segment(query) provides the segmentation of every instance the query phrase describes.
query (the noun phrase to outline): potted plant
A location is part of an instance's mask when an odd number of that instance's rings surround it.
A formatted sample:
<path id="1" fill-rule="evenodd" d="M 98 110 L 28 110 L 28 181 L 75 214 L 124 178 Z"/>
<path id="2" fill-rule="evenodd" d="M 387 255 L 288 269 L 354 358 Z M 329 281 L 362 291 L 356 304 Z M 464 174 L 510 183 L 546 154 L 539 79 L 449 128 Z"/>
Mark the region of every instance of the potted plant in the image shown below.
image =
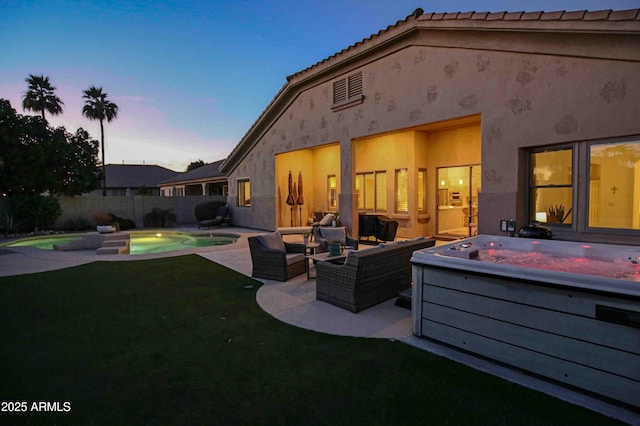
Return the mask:
<path id="1" fill-rule="evenodd" d="M 340 223 L 339 218 L 340 214 L 339 211 L 336 211 L 334 214 L 335 219 L 332 222 L 332 226 L 335 227 Z"/>
<path id="2" fill-rule="evenodd" d="M 309 232 L 305 232 L 303 235 L 303 242 L 305 246 L 308 245 L 310 236 L 310 234 Z"/>
<path id="3" fill-rule="evenodd" d="M 568 218 L 571 213 L 572 209 L 570 208 L 565 214 L 565 208 L 562 204 L 558 205 L 552 206 L 548 208 L 547 222 L 552 223 L 563 223 Z"/>
<path id="4" fill-rule="evenodd" d="M 111 215 L 103 212 L 95 212 L 91 214 L 96 226 L 96 230 L 100 233 L 111 233 L 116 231 L 117 227 L 113 225 L 113 221 Z"/>

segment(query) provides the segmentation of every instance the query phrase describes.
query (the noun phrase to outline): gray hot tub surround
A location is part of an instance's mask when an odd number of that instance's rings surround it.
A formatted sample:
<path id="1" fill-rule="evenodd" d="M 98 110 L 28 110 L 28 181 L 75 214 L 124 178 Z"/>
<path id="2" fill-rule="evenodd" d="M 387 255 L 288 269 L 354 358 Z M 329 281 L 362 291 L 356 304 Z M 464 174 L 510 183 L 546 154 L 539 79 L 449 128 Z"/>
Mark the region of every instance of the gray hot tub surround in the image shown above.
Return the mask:
<path id="1" fill-rule="evenodd" d="M 412 257 L 414 282 L 412 298 L 413 333 L 418 336 L 430 338 L 491 359 L 640 408 L 640 247 L 623 246 L 489 236 L 482 235 L 446 245 L 414 252 Z M 502 263 L 493 263 L 483 260 L 489 258 Z"/>

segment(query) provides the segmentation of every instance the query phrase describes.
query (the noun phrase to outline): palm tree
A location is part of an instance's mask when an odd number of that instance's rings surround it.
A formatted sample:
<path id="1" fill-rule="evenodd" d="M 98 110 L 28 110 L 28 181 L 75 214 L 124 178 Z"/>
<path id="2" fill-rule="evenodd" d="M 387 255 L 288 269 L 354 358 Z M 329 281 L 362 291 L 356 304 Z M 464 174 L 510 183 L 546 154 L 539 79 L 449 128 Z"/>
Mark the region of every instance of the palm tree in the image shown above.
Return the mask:
<path id="1" fill-rule="evenodd" d="M 92 86 L 83 92 L 83 97 L 86 101 L 82 111 L 83 115 L 92 120 L 99 120 L 100 124 L 101 138 L 102 170 L 102 182 L 103 196 L 106 196 L 106 180 L 105 157 L 104 132 L 103 123 L 105 119 L 109 122 L 117 117 L 118 109 L 117 105 L 107 99 L 107 94 L 102 92 L 102 88 L 97 88 Z"/>
<path id="2" fill-rule="evenodd" d="M 39 76 L 30 74 L 25 81 L 29 84 L 28 89 L 24 94 L 23 105 L 23 109 L 37 112 L 41 112 L 43 120 L 45 120 L 45 109 L 52 115 L 57 115 L 62 113 L 62 107 L 63 103 L 57 95 L 53 94 L 56 88 L 51 85 L 48 76 L 40 75 Z"/>

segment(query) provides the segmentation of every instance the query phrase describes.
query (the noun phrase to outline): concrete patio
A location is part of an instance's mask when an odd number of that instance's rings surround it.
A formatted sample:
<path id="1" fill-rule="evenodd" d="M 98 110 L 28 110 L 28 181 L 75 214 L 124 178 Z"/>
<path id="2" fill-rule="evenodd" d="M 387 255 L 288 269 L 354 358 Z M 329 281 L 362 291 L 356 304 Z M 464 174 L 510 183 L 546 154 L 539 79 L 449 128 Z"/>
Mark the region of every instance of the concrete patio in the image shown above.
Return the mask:
<path id="1" fill-rule="evenodd" d="M 263 284 L 257 292 L 256 301 L 264 311 L 285 323 L 310 330 L 331 334 L 370 338 L 383 338 L 401 341 L 412 346 L 455 360 L 471 367 L 545 393 L 574 404 L 580 405 L 630 424 L 640 425 L 640 414 L 583 394 L 536 378 L 515 370 L 504 367 L 413 335 L 410 310 L 396 306 L 394 298 L 356 314 L 315 299 L 315 279 L 308 280 L 305 273 L 283 283 L 270 280 L 260 280 Z M 202 247 L 175 252 L 144 255 L 96 255 L 94 251 L 83 251 L 63 252 L 44 250 L 30 247 L 0 248 L 0 276 L 28 274 L 66 268 L 96 261 L 131 261 L 188 254 L 195 254 L 249 276 L 252 269 L 247 237 L 264 231 L 231 227 L 211 230 L 212 234 L 236 234 L 241 235 L 233 245 Z M 289 234 L 285 239 L 293 241 L 302 237 Z M 182 228 L 174 230 L 192 232 L 194 228 Z"/>

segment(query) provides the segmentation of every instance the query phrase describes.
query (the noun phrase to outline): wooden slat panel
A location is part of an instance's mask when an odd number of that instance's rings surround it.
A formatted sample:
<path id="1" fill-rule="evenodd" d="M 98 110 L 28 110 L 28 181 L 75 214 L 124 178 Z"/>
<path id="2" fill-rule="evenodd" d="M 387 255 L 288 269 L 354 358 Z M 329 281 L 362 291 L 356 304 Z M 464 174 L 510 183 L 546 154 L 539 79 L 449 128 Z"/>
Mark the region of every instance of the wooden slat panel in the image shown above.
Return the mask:
<path id="1" fill-rule="evenodd" d="M 440 323 L 478 335 L 562 360 L 587 366 L 622 376 L 640 382 L 640 356 L 625 352 L 521 326 L 504 322 L 438 305 L 428 304 L 425 308 L 424 319 Z M 522 365 L 516 360 L 514 365 Z"/>
<path id="2" fill-rule="evenodd" d="M 497 298 L 561 311 L 594 318 L 595 312 L 594 307 L 596 303 L 640 312 L 640 301 L 622 298 L 617 298 L 531 284 L 523 282 L 515 282 L 508 280 L 485 276 L 479 276 L 472 273 L 468 273 L 430 268 L 424 268 L 423 283 Z"/>
<path id="3" fill-rule="evenodd" d="M 640 408 L 640 383 L 587 367 L 568 362 L 480 336 L 430 321 L 424 320 L 422 325 L 423 335 L 495 360 L 565 383 L 603 395 Z"/>
<path id="4" fill-rule="evenodd" d="M 625 351 L 640 355 L 640 329 L 602 321 L 557 311 L 550 310 L 498 299 L 494 299 L 434 286 L 423 286 L 423 300 L 495 319 L 536 329 Z"/>

